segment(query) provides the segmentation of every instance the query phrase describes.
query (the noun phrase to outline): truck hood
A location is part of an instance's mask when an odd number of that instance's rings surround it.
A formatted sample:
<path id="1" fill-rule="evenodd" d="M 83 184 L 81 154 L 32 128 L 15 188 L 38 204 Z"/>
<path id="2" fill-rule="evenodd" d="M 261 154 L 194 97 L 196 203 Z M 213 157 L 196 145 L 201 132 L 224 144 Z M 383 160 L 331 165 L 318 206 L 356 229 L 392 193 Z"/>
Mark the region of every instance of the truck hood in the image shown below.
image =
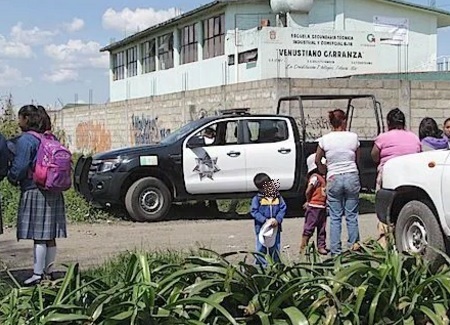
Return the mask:
<path id="1" fill-rule="evenodd" d="M 97 160 L 114 159 L 120 157 L 124 158 L 127 157 L 131 157 L 139 155 L 155 154 L 162 148 L 168 145 L 155 144 L 153 145 L 143 145 L 139 146 L 122 148 L 109 151 L 105 152 L 99 153 L 93 156 L 93 160 Z"/>
<path id="2" fill-rule="evenodd" d="M 449 150 L 434 150 L 397 157 L 387 161 L 383 168 L 382 187 L 386 189 L 390 189 L 394 190 L 404 186 L 410 186 L 419 187 L 429 192 L 440 187 L 440 183 L 437 183 L 441 178 L 444 166 L 449 156 L 450 152 Z"/>

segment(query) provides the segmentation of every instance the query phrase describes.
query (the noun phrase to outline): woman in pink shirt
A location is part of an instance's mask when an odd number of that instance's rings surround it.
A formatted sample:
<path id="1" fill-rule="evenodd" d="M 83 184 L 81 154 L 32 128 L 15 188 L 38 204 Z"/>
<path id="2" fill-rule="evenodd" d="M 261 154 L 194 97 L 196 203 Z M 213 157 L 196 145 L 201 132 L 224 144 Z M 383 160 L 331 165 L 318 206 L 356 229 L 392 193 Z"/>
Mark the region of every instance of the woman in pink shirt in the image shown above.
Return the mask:
<path id="1" fill-rule="evenodd" d="M 405 115 L 400 109 L 396 108 L 390 111 L 387 116 L 387 121 L 388 131 L 379 135 L 376 139 L 371 154 L 373 159 L 378 165 L 377 173 L 376 190 L 380 189 L 382 185 L 382 172 L 384 164 L 390 159 L 399 156 L 421 152 L 421 143 L 418 136 L 412 132 L 405 129 Z M 385 237 L 388 230 L 388 225 L 378 222 L 379 237 L 378 241 L 382 246 L 386 246 L 386 241 Z"/>

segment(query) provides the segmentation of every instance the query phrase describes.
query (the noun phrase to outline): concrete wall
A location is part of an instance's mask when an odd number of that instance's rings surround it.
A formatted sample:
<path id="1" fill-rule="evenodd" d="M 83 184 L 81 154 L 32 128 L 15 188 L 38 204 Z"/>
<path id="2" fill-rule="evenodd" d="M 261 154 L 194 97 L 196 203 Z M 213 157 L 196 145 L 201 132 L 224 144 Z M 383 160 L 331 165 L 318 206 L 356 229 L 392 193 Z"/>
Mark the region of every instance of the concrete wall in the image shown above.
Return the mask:
<path id="1" fill-rule="evenodd" d="M 450 81 L 422 81 L 358 79 L 271 79 L 265 80 L 165 95 L 127 101 L 115 102 L 104 105 L 87 106 L 71 108 L 51 113 L 56 120 L 56 126 L 65 130 L 70 148 L 74 151 L 97 152 L 127 146 L 157 142 L 187 122 L 205 115 L 217 114 L 220 109 L 243 107 L 249 107 L 253 113 L 275 113 L 278 98 L 282 96 L 304 94 L 374 94 L 382 105 L 384 117 L 391 108 L 400 107 L 407 116 L 409 126 L 416 132 L 422 118 L 426 116 L 434 117 L 440 125 L 446 117 L 450 117 Z M 330 101 L 320 102 L 304 102 L 305 109 L 308 139 L 313 139 L 329 131 L 327 112 L 330 108 L 345 107 L 345 102 Z M 376 136 L 376 126 L 374 122 L 374 114 L 370 107 L 370 102 L 366 100 L 355 101 L 354 121 L 351 127 L 363 138 L 372 138 Z M 282 106 L 282 112 L 298 117 L 298 105 L 294 103 L 287 107 Z"/>

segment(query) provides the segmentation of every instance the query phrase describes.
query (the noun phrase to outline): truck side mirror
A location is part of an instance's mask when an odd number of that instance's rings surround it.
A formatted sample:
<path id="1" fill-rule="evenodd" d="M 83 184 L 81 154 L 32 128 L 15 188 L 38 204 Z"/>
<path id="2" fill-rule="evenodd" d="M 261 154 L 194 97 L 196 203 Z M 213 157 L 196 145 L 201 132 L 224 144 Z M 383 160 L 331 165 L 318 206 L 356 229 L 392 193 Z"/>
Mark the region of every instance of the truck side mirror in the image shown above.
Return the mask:
<path id="1" fill-rule="evenodd" d="M 205 146 L 205 142 L 203 137 L 201 136 L 194 136 L 190 138 L 187 143 L 187 148 L 193 149 L 196 148 Z"/>

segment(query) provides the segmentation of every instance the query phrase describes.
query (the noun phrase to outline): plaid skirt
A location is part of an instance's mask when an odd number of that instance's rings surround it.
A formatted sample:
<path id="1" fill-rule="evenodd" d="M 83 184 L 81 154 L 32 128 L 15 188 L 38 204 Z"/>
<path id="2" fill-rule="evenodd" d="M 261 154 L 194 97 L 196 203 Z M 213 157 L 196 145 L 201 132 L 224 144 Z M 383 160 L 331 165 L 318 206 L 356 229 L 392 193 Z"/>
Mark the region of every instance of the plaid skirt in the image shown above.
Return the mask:
<path id="1" fill-rule="evenodd" d="M 52 240 L 56 238 L 67 237 L 64 197 L 61 193 L 54 193 L 37 189 L 32 189 L 26 191 L 21 194 L 17 223 L 17 239 Z"/>

